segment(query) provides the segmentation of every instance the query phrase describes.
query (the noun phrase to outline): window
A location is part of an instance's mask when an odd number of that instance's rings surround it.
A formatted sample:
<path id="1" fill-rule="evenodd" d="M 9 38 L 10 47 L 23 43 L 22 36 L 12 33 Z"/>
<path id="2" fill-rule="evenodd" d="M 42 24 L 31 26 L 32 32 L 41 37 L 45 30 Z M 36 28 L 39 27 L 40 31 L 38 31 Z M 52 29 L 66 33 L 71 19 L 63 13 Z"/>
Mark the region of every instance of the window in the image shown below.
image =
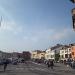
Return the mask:
<path id="1" fill-rule="evenodd" d="M 54 58 L 54 55 L 51 55 L 51 58 Z"/>
<path id="2" fill-rule="evenodd" d="M 69 55 L 70 59 L 72 57 L 70 53 Z"/>
<path id="3" fill-rule="evenodd" d="M 62 58 L 64 58 L 63 54 L 61 57 Z"/>
<path id="4" fill-rule="evenodd" d="M 65 50 L 65 53 L 68 53 L 68 50 Z"/>
<path id="5" fill-rule="evenodd" d="M 47 58 L 50 58 L 50 55 L 47 55 Z"/>
<path id="6" fill-rule="evenodd" d="M 61 52 L 64 53 L 64 51 Z"/>
<path id="7" fill-rule="evenodd" d="M 68 54 L 65 54 L 65 58 L 68 58 Z"/>
<path id="8" fill-rule="evenodd" d="M 60 58 L 64 58 L 64 56 L 62 55 L 60 55 Z"/>
<path id="9" fill-rule="evenodd" d="M 74 52 L 72 52 L 72 55 L 74 55 Z"/>
<path id="10" fill-rule="evenodd" d="M 71 49 L 68 50 L 71 51 Z"/>

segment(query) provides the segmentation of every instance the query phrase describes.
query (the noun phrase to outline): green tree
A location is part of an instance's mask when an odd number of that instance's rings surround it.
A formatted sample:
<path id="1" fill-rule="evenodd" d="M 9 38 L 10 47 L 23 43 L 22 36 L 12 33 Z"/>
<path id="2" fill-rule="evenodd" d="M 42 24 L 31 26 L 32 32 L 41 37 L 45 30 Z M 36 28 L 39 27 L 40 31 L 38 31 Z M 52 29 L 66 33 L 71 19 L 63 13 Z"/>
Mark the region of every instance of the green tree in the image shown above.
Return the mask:
<path id="1" fill-rule="evenodd" d="M 55 54 L 55 61 L 59 61 L 60 56 L 59 53 L 57 54 Z"/>

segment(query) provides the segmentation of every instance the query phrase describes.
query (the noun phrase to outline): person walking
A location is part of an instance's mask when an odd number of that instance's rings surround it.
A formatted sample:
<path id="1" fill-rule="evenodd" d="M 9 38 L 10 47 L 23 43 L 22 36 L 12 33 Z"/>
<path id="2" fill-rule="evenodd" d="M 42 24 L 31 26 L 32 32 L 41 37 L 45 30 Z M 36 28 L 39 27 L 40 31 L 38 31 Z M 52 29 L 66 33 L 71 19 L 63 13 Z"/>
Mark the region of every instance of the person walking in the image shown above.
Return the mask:
<path id="1" fill-rule="evenodd" d="M 54 63 L 52 59 L 50 62 L 50 66 L 52 70 L 53 69 Z"/>
<path id="2" fill-rule="evenodd" d="M 6 59 L 4 59 L 4 72 L 5 72 L 8 64 L 8 60 Z"/>
<path id="3" fill-rule="evenodd" d="M 50 60 L 48 60 L 47 65 L 49 69 L 50 66 Z"/>

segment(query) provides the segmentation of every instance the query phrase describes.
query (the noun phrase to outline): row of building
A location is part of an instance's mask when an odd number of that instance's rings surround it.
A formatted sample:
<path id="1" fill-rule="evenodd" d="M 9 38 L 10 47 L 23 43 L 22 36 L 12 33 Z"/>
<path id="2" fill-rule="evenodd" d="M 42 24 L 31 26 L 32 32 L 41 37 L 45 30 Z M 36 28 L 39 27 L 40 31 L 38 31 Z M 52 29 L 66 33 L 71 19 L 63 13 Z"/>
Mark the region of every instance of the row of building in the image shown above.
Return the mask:
<path id="1" fill-rule="evenodd" d="M 17 52 L 15 52 L 9 53 L 0 51 L 0 60 L 3 59 L 9 59 L 7 58 L 11 59 L 15 59 L 22 58 L 26 60 L 32 59 L 31 58 L 31 53 L 29 51 L 25 51 L 21 53 Z"/>
<path id="2" fill-rule="evenodd" d="M 70 58 L 74 60 L 75 60 L 75 44 L 65 45 L 57 44 L 56 46 L 52 47 L 42 51 L 43 50 L 35 50 L 31 52 L 27 51 L 25 51 L 21 53 L 16 52 L 10 53 L 8 53 L 0 51 L 0 59 L 7 58 L 11 58 L 15 59 L 20 58 L 24 58 L 25 60 L 34 59 L 35 60 L 36 59 L 40 59 L 45 60 L 43 59 L 47 60 L 52 59 L 57 61 L 60 60 L 68 60 L 66 59 Z"/>
<path id="3" fill-rule="evenodd" d="M 38 50 L 32 51 L 31 56 L 32 59 L 46 59 L 47 60 L 52 59 L 57 61 L 60 60 L 67 60 L 69 58 L 73 59 L 74 61 L 75 57 L 75 44 L 66 45 L 62 45 L 58 44 L 55 46 L 50 48 L 45 50 L 45 51 Z"/>

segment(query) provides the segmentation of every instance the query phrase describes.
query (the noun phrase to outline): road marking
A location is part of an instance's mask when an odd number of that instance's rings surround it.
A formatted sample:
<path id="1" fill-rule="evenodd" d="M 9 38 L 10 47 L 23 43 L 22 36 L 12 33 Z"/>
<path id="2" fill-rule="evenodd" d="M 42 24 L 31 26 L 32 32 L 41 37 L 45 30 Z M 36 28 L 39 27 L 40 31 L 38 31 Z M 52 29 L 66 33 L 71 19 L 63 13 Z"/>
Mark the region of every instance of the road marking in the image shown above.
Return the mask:
<path id="1" fill-rule="evenodd" d="M 31 70 L 36 70 L 33 68 L 28 68 Z"/>
<path id="2" fill-rule="evenodd" d="M 36 65 L 45 67 L 45 65 L 34 62 L 30 62 Z"/>
<path id="3" fill-rule="evenodd" d="M 16 68 L 16 70 L 24 70 L 24 68 Z"/>
<path id="4" fill-rule="evenodd" d="M 38 68 L 34 67 L 36 68 L 30 68 L 28 69 L 33 70 L 44 71 L 45 72 L 50 71 L 46 68 Z"/>

